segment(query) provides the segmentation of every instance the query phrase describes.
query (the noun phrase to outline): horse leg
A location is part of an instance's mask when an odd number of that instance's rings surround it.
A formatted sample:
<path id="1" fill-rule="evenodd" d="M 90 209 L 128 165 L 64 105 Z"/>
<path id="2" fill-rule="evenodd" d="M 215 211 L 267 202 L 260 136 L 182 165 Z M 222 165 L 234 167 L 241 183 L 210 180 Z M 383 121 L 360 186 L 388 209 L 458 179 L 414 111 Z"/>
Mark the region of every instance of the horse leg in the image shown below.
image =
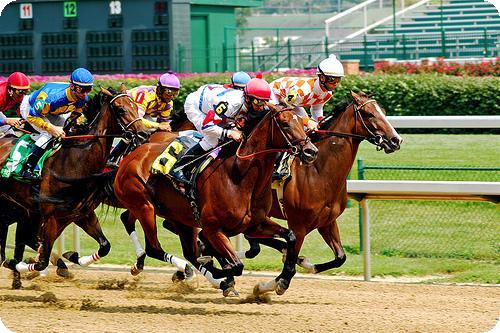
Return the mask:
<path id="1" fill-rule="evenodd" d="M 40 230 L 41 245 L 38 249 L 38 255 L 36 261 L 33 263 L 28 264 L 24 262 L 20 262 L 14 259 L 4 263 L 4 266 L 21 273 L 27 272 L 42 271 L 46 269 L 49 263 L 50 255 L 55 241 L 60 235 L 64 229 L 70 223 L 67 219 L 59 220 L 53 216 L 49 216 L 45 221 L 41 220 L 41 225 L 45 226 Z"/>
<path id="2" fill-rule="evenodd" d="M 218 255 L 227 260 L 220 260 L 223 265 L 221 270 L 217 269 L 210 263 L 205 265 L 211 269 L 215 279 L 219 279 L 223 277 L 229 277 L 242 275 L 243 269 L 243 264 L 239 259 L 229 239 L 221 230 L 204 227 L 199 235 L 202 242 L 208 247 L 207 250 Z"/>
<path id="3" fill-rule="evenodd" d="M 237 251 L 237 254 L 240 259 L 252 259 L 256 257 L 261 251 L 260 246 L 261 244 L 272 248 L 280 252 L 285 256 L 287 244 L 283 241 L 278 239 L 262 239 L 250 238 L 245 236 L 250 245 L 250 249 L 246 251 Z"/>
<path id="4" fill-rule="evenodd" d="M 110 252 L 111 246 L 110 242 L 105 236 L 102 230 L 96 214 L 92 211 L 90 214 L 75 221 L 75 223 L 87 233 L 91 237 L 99 244 L 99 249 L 91 255 L 87 256 L 79 256 L 78 252 L 72 251 L 64 252 L 63 257 L 72 262 L 81 266 L 85 267 L 100 260 L 101 258 L 105 256 Z"/>
<path id="5" fill-rule="evenodd" d="M 333 220 L 333 222 L 325 226 L 318 228 L 318 231 L 321 235 L 325 241 L 335 254 L 335 259 L 325 263 L 313 265 L 315 273 L 319 273 L 327 270 L 333 268 L 337 268 L 343 265 L 346 260 L 346 255 L 341 242 L 339 229 L 336 220 Z"/>
<path id="6" fill-rule="evenodd" d="M 171 254 L 165 252 L 162 248 L 157 236 L 156 217 L 154 207 L 151 203 L 148 202 L 141 205 L 138 209 L 133 211 L 133 213 L 140 222 L 144 232 L 146 245 L 146 254 L 151 257 L 161 261 L 164 261 L 173 265 L 179 270 L 185 272 L 186 277 L 190 277 L 195 273 L 186 261 Z"/>
<path id="7" fill-rule="evenodd" d="M 6 259 L 6 244 L 8 232 L 8 227 L 10 226 L 6 223 L 2 222 L 0 225 L 0 262 L 3 263 Z"/>
<path id="8" fill-rule="evenodd" d="M 292 231 L 281 226 L 270 219 L 267 216 L 263 222 L 258 224 L 254 227 L 247 230 L 245 233 L 248 237 L 255 238 L 271 238 L 276 236 L 283 238 L 287 243 L 286 254 L 282 272 L 273 280 L 267 283 L 260 283 L 254 287 L 254 295 L 262 294 L 271 291 L 275 291 L 278 295 L 282 295 L 287 290 L 292 279 L 296 272 L 295 265 L 297 261 L 297 253 L 295 248 L 296 242 L 296 237 Z"/>
<path id="9" fill-rule="evenodd" d="M 136 218 L 129 212 L 131 211 L 126 210 L 120 215 L 120 219 L 124 226 L 131 239 L 135 249 L 136 255 L 136 263 L 132 266 L 130 271 L 133 276 L 135 276 L 139 274 L 143 271 L 146 254 L 146 252 L 141 245 L 136 232 L 135 228 L 135 224 Z"/>

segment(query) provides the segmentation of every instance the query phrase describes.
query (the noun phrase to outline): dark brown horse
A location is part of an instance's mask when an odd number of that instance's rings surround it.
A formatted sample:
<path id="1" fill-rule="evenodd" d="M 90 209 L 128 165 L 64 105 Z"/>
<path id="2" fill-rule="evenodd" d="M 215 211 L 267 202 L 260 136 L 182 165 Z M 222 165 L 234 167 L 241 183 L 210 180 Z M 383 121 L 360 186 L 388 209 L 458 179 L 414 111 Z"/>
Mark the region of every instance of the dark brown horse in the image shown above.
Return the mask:
<path id="1" fill-rule="evenodd" d="M 90 256 L 80 257 L 75 251 L 66 257 L 73 262 L 83 265 L 87 265 L 108 254 L 111 246 L 102 231 L 93 209 L 101 202 L 94 196 L 103 190 L 81 186 L 76 194 L 66 190 L 71 187 L 67 180 L 81 179 L 81 184 L 85 184 L 85 179 L 101 172 L 107 159 L 113 138 L 124 134 L 134 145 L 144 141 L 146 129 L 140 120 L 136 104 L 124 93 L 111 92 L 104 89 L 88 103 L 86 115 L 88 119 L 86 135 L 69 137 L 62 141 L 60 150 L 46 161 L 40 182 L 34 191 L 34 186 L 9 179 L 0 179 L 0 216 L 4 216 L 5 207 L 17 207 L 21 215 L 32 218 L 39 214 L 39 238 L 41 245 L 38 249 L 38 257 L 36 263 L 28 265 L 15 259 L 6 262 L 7 267 L 21 272 L 32 271 L 42 271 L 47 267 L 53 243 L 68 224 L 74 222 L 99 243 L 99 250 Z M 13 145 L 14 141 L 10 138 L 7 142 L 0 140 L 0 165 L 3 165 Z M 103 174 L 102 179 L 106 179 L 109 175 Z M 65 194 L 69 196 L 60 197 Z"/>
<path id="2" fill-rule="evenodd" d="M 274 110 L 266 114 L 234 156 L 234 148 L 224 148 L 219 156 L 199 177 L 196 187 L 198 195 L 199 221 L 194 217 L 190 201 L 176 190 L 169 179 L 163 176 L 150 175 L 150 168 L 155 159 L 166 147 L 174 137 L 164 143 L 148 143 L 139 147 L 122 161 L 115 182 L 115 195 L 119 200 L 141 224 L 146 238 L 146 252 L 149 256 L 158 257 L 165 253 L 158 242 L 156 230 L 156 214 L 166 218 L 180 238 L 184 255 L 196 268 L 206 276 L 213 279 L 241 275 L 244 266 L 237 257 L 228 237 L 242 233 L 257 238 L 281 237 L 286 240 L 288 250 L 283 271 L 272 283 L 279 294 L 288 288 L 291 279 L 295 273 L 295 264 L 297 257 L 294 250 L 295 239 L 292 233 L 269 219 L 266 215 L 271 207 L 271 177 L 277 151 L 289 150 L 299 155 L 304 162 L 311 163 L 316 156 L 316 148 L 308 141 L 303 128 L 302 120 L 289 110 Z M 202 229 L 199 237 L 219 255 L 227 261 L 221 269 L 216 268 L 212 262 L 197 262 L 200 253 L 197 244 L 198 228 Z"/>
<path id="3" fill-rule="evenodd" d="M 289 228 L 293 231 L 296 237 L 295 251 L 299 253 L 306 235 L 316 228 L 335 255 L 335 259 L 325 263 L 312 265 L 306 258 L 299 257 L 299 264 L 312 272 L 317 273 L 333 268 L 340 267 L 347 259 L 341 242 L 337 219 L 345 209 L 347 201 L 346 179 L 355 159 L 359 145 L 365 139 L 389 154 L 399 149 L 402 139 L 385 117 L 385 113 L 375 100 L 362 93 L 357 94 L 351 91 L 352 98 L 351 102 L 339 105 L 321 124 L 321 129 L 318 133 L 319 137 L 314 141 L 319 151 L 318 156 L 312 167 L 306 166 L 295 159 L 291 167 L 291 176 L 283 185 L 283 206 L 281 207 L 275 195 L 270 216 L 287 220 Z M 266 244 L 280 251 L 286 251 L 286 245 L 278 240 L 261 240 L 247 237 L 251 245 L 250 250 L 244 253 L 239 253 L 240 257 L 254 258 L 260 251 L 259 243 Z"/>

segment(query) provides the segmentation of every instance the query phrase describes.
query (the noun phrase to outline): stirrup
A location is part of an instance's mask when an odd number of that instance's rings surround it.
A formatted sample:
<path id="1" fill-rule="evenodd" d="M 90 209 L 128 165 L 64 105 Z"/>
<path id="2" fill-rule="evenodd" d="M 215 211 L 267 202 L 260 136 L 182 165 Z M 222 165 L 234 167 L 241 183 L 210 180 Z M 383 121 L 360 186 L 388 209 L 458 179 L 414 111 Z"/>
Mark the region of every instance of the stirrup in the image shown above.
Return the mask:
<path id="1" fill-rule="evenodd" d="M 182 170 L 178 170 L 180 171 L 174 172 L 171 175 L 175 180 L 184 184 L 186 184 L 190 183 L 190 180 L 186 178 L 183 171 Z"/>

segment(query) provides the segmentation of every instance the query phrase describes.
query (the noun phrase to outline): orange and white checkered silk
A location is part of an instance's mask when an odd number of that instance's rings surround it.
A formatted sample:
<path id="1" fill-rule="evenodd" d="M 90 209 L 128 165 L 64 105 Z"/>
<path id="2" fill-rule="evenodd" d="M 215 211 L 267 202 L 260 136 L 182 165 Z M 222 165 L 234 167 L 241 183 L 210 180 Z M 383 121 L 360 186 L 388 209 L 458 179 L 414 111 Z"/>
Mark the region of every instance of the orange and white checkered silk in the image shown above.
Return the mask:
<path id="1" fill-rule="evenodd" d="M 321 86 L 318 78 L 290 77 L 282 77 L 271 82 L 272 93 L 278 98 L 280 102 L 293 106 L 299 106 L 304 107 L 316 105 L 323 105 L 331 98 L 332 94 L 330 91 L 325 91 Z"/>

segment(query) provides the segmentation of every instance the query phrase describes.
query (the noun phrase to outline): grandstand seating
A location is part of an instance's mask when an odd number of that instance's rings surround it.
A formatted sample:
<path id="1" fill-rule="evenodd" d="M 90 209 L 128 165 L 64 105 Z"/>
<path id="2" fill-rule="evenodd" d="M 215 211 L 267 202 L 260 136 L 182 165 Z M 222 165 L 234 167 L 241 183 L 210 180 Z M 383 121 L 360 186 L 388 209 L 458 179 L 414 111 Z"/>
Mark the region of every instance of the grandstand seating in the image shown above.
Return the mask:
<path id="1" fill-rule="evenodd" d="M 402 18 L 398 17 L 396 25 L 396 29 L 390 24 L 376 28 L 368 34 L 339 44 L 334 44 L 330 50 L 340 55 L 341 59 L 359 59 L 362 67 L 370 67 L 376 59 L 390 58 L 403 59 L 417 59 L 425 57 L 442 57 L 449 58 L 495 56 L 500 55 L 500 15 L 493 5 L 482 0 L 448 0 L 442 4 L 434 2 L 426 6 L 417 8 Z"/>

